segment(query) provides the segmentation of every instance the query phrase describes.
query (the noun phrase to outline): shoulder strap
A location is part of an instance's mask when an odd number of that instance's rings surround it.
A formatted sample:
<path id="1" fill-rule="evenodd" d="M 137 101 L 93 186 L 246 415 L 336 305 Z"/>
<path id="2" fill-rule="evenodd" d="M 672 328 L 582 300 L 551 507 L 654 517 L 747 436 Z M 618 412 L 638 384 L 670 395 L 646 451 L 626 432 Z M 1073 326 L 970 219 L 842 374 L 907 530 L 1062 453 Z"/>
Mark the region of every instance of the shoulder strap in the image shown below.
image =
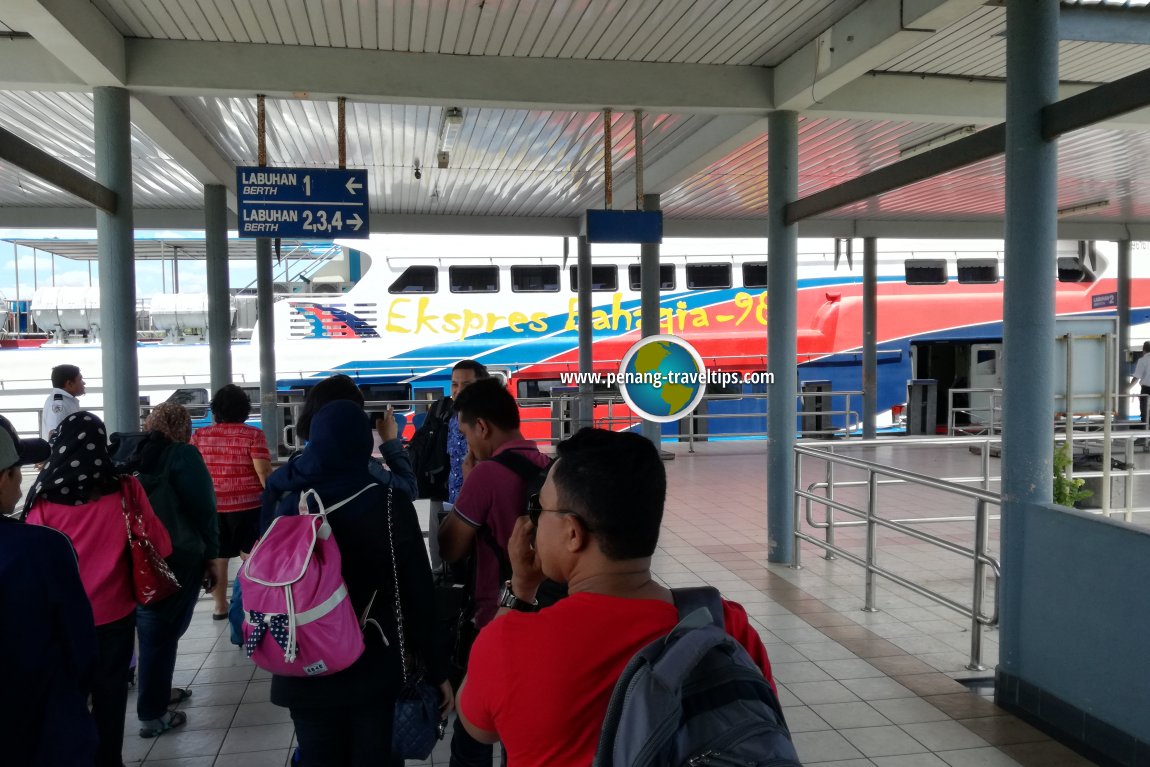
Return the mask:
<path id="1" fill-rule="evenodd" d="M 378 486 L 377 482 L 371 482 L 354 494 L 330 506 L 325 506 L 314 488 L 307 490 L 300 494 L 299 509 L 300 515 L 307 515 L 311 513 L 307 503 L 307 499 L 310 495 L 315 497 L 320 510 L 318 513 L 325 516 L 350 502 L 365 492 L 373 487 Z"/>
<path id="2" fill-rule="evenodd" d="M 679 619 L 683 620 L 700 608 L 705 608 L 710 615 L 713 623 L 720 628 L 725 628 L 724 614 L 721 596 L 716 588 L 708 586 L 700 587 L 687 587 L 671 589 L 673 600 L 679 614 Z"/>
<path id="3" fill-rule="evenodd" d="M 496 455 L 492 456 L 491 460 L 511 470 L 525 480 L 530 480 L 546 467 L 538 466 L 521 453 L 513 449 L 504 451 Z"/>

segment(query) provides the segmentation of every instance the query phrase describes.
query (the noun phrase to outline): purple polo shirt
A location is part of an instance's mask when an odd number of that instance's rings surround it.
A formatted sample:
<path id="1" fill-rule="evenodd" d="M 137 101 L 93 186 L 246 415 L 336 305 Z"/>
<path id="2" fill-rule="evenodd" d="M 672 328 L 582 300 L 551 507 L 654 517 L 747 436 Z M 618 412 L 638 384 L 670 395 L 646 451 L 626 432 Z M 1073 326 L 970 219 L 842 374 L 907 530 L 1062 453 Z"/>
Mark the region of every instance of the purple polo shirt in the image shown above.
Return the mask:
<path id="1" fill-rule="evenodd" d="M 512 470 L 494 461 L 486 460 L 476 464 L 465 480 L 454 505 L 454 512 L 462 521 L 476 528 L 486 525 L 492 532 L 496 541 L 505 551 L 517 518 L 525 513 L 525 482 Z M 477 537 L 475 545 L 477 560 L 476 589 L 477 625 L 481 628 L 493 619 L 498 609 L 498 599 L 501 586 L 498 558 L 489 545 Z M 494 452 L 494 456 L 506 451 L 515 451 L 542 468 L 548 466 L 549 458 L 539 452 L 533 441 L 524 439 L 507 441 Z"/>

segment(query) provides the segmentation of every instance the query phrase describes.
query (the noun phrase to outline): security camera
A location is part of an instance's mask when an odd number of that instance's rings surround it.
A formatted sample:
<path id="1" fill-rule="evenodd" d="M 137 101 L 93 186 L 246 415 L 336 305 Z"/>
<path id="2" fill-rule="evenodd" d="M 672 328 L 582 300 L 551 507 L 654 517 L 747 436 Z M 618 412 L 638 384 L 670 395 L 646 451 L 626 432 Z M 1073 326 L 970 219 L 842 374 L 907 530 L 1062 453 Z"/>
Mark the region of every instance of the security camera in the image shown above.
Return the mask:
<path id="1" fill-rule="evenodd" d="M 418 181 L 422 179 L 422 174 L 421 165 L 418 161 L 414 163 L 413 169 L 414 179 Z"/>

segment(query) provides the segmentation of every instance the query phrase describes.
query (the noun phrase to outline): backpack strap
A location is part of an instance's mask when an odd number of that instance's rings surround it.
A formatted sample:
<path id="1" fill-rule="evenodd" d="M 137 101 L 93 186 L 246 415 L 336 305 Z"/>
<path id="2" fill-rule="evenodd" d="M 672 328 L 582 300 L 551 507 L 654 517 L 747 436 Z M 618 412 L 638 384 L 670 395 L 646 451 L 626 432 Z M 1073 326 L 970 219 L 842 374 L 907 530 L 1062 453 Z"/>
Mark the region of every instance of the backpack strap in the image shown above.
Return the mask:
<path id="1" fill-rule="evenodd" d="M 313 488 L 307 490 L 301 493 L 299 501 L 299 515 L 304 516 L 311 514 L 307 501 L 308 497 L 315 497 L 319 510 L 318 515 L 325 516 L 350 502 L 368 490 L 378 485 L 376 482 L 371 482 L 354 494 L 330 506 L 325 506 L 317 491 Z"/>
<path id="2" fill-rule="evenodd" d="M 539 467 L 520 452 L 510 449 L 493 456 L 490 460 L 507 468 L 525 480 L 530 480 L 547 467 Z"/>
<path id="3" fill-rule="evenodd" d="M 673 600 L 679 614 L 680 621 L 685 620 L 698 609 L 706 609 L 715 625 L 721 629 L 725 629 L 724 611 L 720 593 L 716 588 L 708 586 L 700 587 L 687 587 L 671 589 Z"/>

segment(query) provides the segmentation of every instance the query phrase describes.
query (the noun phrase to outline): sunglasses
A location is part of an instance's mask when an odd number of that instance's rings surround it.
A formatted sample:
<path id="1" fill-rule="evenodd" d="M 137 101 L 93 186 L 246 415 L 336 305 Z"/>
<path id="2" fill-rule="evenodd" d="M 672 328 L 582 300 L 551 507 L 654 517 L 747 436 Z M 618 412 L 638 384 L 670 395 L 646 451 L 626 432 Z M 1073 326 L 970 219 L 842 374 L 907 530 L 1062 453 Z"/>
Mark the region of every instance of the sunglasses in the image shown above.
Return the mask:
<path id="1" fill-rule="evenodd" d="M 538 493 L 533 493 L 528 497 L 527 510 L 527 514 L 533 526 L 537 528 L 542 513 L 547 512 L 572 516 L 577 519 L 588 532 L 593 532 L 592 528 L 582 516 L 572 510 L 560 509 L 547 509 L 543 507 Z"/>

